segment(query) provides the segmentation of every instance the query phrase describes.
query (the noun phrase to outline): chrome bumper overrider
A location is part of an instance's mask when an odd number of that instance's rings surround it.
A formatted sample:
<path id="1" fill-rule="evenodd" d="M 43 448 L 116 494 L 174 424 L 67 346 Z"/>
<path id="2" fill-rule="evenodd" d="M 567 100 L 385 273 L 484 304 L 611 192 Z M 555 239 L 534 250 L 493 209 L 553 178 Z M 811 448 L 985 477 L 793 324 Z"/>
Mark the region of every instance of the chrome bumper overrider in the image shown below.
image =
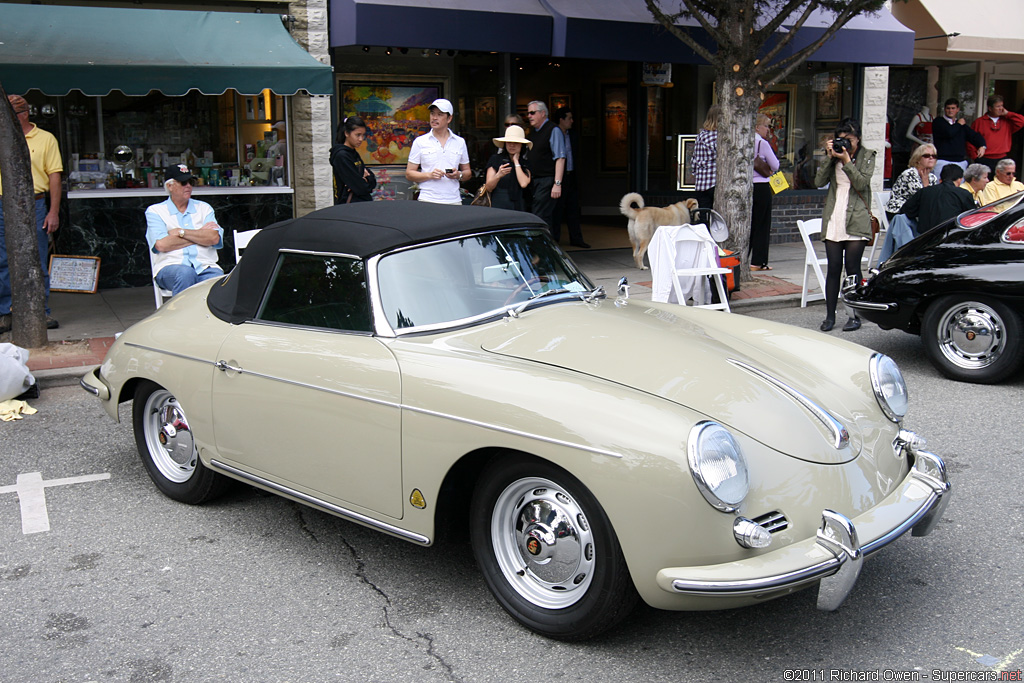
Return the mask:
<path id="1" fill-rule="evenodd" d="M 110 392 L 109 387 L 99 378 L 99 369 L 97 368 L 89 372 L 80 379 L 80 387 L 97 397 L 105 401 L 110 399 Z"/>
<path id="2" fill-rule="evenodd" d="M 858 577 L 864 557 L 878 551 L 910 530 L 914 536 L 924 536 L 931 532 L 941 518 L 949 499 L 951 487 L 943 461 L 932 453 L 917 449 L 913 443 L 906 443 L 905 447 L 914 460 L 913 467 L 898 489 L 879 505 L 852 520 L 832 510 L 824 509 L 816 537 L 747 560 L 710 566 L 666 568 L 658 572 L 657 581 L 663 589 L 687 595 L 720 597 L 757 596 L 770 597 L 790 591 L 815 581 L 820 581 L 817 604 L 821 610 L 836 610 L 849 594 Z M 892 527 L 893 516 L 903 520 Z M 860 536 L 871 539 L 862 545 Z"/>

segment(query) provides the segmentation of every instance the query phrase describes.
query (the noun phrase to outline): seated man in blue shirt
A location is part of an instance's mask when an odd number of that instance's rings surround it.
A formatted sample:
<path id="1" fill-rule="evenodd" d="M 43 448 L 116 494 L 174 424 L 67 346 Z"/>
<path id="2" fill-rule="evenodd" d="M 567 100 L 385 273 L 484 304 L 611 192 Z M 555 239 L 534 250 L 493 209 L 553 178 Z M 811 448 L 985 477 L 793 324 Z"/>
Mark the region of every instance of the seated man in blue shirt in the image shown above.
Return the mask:
<path id="1" fill-rule="evenodd" d="M 217 223 L 213 208 L 205 202 L 191 199 L 194 178 L 186 164 L 169 166 L 165 172 L 165 187 L 170 197 L 166 200 L 146 209 L 147 231 L 146 235 L 155 282 L 163 289 L 169 290 L 175 295 L 192 285 L 224 274 L 217 261 L 217 251 L 223 247 L 223 230 Z"/>

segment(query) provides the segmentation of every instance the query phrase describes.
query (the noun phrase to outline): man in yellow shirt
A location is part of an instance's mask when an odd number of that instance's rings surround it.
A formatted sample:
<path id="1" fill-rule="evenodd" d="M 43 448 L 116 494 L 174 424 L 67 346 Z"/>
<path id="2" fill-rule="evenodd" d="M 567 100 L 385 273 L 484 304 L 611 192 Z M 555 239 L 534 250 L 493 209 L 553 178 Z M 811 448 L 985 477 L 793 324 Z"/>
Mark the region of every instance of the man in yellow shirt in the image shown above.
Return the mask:
<path id="1" fill-rule="evenodd" d="M 1024 184 L 1015 179 L 1016 164 L 1012 159 L 1004 158 L 997 163 L 995 169 L 995 179 L 988 183 L 979 194 L 979 201 L 982 206 L 1024 190 Z"/>
<path id="2" fill-rule="evenodd" d="M 58 328 L 59 322 L 51 317 L 48 304 L 49 290 L 49 277 L 47 265 L 48 237 L 59 228 L 59 208 L 61 196 L 61 177 L 63 166 L 56 138 L 29 121 L 29 107 L 23 97 L 11 95 L 9 100 L 25 135 L 30 152 L 32 173 L 35 196 L 35 211 L 40 260 L 43 273 L 46 296 L 46 324 L 49 329 Z M 3 209 L 0 200 L 0 333 L 11 330 L 11 287 L 6 248 Z M 45 194 L 50 194 L 50 207 L 47 211 Z M 0 177 L 0 197 L 2 197 L 2 177 Z"/>

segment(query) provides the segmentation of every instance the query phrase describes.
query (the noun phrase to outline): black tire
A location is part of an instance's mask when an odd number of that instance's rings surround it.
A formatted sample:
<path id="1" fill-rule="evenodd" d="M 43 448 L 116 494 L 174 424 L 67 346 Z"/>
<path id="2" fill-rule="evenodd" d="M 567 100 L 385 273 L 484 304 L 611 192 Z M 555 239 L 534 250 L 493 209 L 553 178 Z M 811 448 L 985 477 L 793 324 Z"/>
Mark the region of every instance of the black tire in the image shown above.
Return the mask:
<path id="1" fill-rule="evenodd" d="M 988 297 L 965 295 L 948 295 L 939 298 L 928 307 L 922 321 L 921 337 L 930 360 L 941 373 L 954 380 L 986 384 L 995 383 L 1007 378 L 1019 369 L 1024 358 L 1024 325 L 1019 314 L 1002 302 Z"/>
<path id="2" fill-rule="evenodd" d="M 485 469 L 474 492 L 470 520 L 473 551 L 487 585 L 503 608 L 515 619 L 534 632 L 552 638 L 571 641 L 588 639 L 616 625 L 629 614 L 639 599 L 613 529 L 600 504 L 581 482 L 565 471 L 537 458 L 498 458 Z"/>
<path id="3" fill-rule="evenodd" d="M 231 480 L 205 467 L 200 460 L 184 410 L 169 391 L 150 381 L 142 381 L 136 389 L 133 406 L 133 425 L 137 447 L 144 466 L 158 489 L 171 499 L 190 504 L 200 504 L 216 498 L 226 490 Z"/>

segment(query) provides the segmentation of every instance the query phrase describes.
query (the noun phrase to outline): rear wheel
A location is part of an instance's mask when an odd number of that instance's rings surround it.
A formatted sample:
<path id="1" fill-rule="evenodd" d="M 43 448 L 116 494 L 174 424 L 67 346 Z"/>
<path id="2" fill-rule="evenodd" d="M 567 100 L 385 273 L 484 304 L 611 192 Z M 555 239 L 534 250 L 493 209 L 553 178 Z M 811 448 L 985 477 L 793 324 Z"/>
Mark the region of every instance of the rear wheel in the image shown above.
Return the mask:
<path id="1" fill-rule="evenodd" d="M 169 391 L 152 382 L 146 381 L 137 386 L 133 406 L 133 424 L 138 451 L 150 477 L 160 491 L 172 499 L 189 504 L 199 504 L 220 496 L 230 483 L 229 479 L 205 467 L 200 460 L 192 432 L 183 408 Z"/>
<path id="2" fill-rule="evenodd" d="M 1024 357 L 1024 325 L 1019 314 L 999 300 L 963 295 L 949 295 L 938 299 L 928 307 L 922 322 L 921 336 L 930 360 L 943 374 L 955 380 L 978 383 L 995 383 L 1007 378 L 1019 368 Z"/>
<path id="3" fill-rule="evenodd" d="M 521 457 L 513 460 L 498 459 L 486 469 L 474 494 L 470 519 L 473 550 L 488 586 L 504 609 L 524 626 L 544 636 L 566 640 L 588 639 L 615 625 L 630 613 L 638 598 L 619 545 L 608 518 L 592 494 L 576 478 L 547 462 Z"/>

